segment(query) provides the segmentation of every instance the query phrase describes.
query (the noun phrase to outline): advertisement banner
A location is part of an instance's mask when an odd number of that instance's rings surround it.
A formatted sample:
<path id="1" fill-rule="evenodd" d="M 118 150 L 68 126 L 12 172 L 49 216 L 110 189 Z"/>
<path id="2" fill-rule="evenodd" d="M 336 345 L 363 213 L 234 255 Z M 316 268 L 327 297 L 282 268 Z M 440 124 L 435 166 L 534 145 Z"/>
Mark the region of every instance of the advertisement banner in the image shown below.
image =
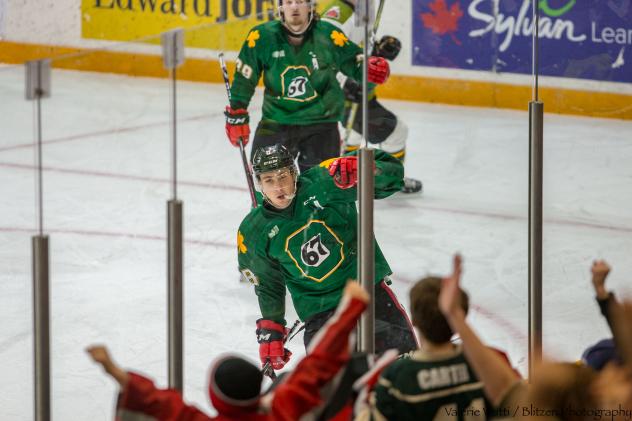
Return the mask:
<path id="1" fill-rule="evenodd" d="M 115 41 L 131 41 L 152 37 L 151 43 L 160 43 L 159 33 L 182 27 L 185 31 L 185 46 L 190 47 L 234 51 L 239 51 L 249 30 L 254 26 L 275 18 L 274 0 L 82 0 L 82 37 L 86 38 Z"/>
<path id="2" fill-rule="evenodd" d="M 532 74 L 532 37 L 534 26 L 531 0 L 413 0 L 413 43 L 412 57 L 413 65 L 513 73 Z M 628 0 L 538 0 L 540 20 L 539 25 L 539 75 L 619 82 L 632 82 L 632 2 Z"/>

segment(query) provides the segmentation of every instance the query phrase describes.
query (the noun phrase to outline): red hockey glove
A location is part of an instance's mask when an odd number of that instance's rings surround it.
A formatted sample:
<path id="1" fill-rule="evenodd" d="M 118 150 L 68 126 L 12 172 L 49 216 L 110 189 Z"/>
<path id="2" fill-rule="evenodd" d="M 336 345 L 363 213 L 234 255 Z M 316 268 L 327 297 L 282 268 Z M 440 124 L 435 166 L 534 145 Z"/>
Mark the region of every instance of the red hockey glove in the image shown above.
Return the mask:
<path id="1" fill-rule="evenodd" d="M 335 160 L 329 167 L 329 173 L 333 178 L 335 185 L 342 189 L 347 189 L 355 186 L 357 182 L 358 165 L 357 156 L 349 156 L 347 157 L 341 157 Z"/>
<path id="2" fill-rule="evenodd" d="M 238 147 L 240 138 L 242 140 L 243 146 L 246 146 L 249 140 L 250 131 L 249 124 L 249 115 L 246 109 L 241 108 L 234 111 L 230 106 L 227 106 L 225 111 L 226 121 L 226 133 L 230 141 L 234 146 Z"/>
<path id="3" fill-rule="evenodd" d="M 292 354 L 288 349 L 284 348 L 284 339 L 287 333 L 287 329 L 279 323 L 264 319 L 258 319 L 256 323 L 257 329 L 256 328 L 257 340 L 260 346 L 259 351 L 262 367 L 266 362 L 270 361 L 272 368 L 276 370 L 282 369 L 289 360 Z"/>
<path id="4" fill-rule="evenodd" d="M 384 58 L 380 57 L 370 56 L 368 63 L 368 81 L 372 83 L 379 84 L 385 83 L 388 78 L 390 74 L 390 68 L 388 62 Z"/>

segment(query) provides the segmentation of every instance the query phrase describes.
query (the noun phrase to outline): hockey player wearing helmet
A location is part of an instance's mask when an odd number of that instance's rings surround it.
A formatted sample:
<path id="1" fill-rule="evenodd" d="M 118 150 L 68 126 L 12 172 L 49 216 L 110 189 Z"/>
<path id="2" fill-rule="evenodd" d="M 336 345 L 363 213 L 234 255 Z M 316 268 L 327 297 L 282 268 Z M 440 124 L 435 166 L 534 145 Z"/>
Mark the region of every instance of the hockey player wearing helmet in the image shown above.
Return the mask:
<path id="1" fill-rule="evenodd" d="M 362 49 L 349 41 L 343 31 L 329 23 L 321 21 L 315 12 L 313 2 L 308 0 L 280 0 L 278 10 L 279 19 L 258 25 L 250 30 L 240 51 L 232 84 L 230 106 L 226 108 L 226 133 L 232 145 L 239 146 L 239 141 L 248 142 L 250 133 L 248 108 L 258 82 L 262 78 L 265 87 L 261 118 L 254 135 L 252 152 L 264 146 L 282 143 L 297 160 L 299 168 L 303 171 L 340 154 L 340 137 L 337 124 L 344 116 L 344 99 L 343 90 L 348 81 L 361 81 Z M 369 83 L 374 84 L 385 83 L 390 73 L 388 62 L 382 58 L 369 57 Z"/>
<path id="2" fill-rule="evenodd" d="M 274 369 L 281 369 L 292 355 L 284 346 L 283 341 L 286 334 L 285 307 L 285 290 L 289 291 L 297 314 L 305 323 L 304 343 L 306 347 L 314 335 L 332 315 L 340 299 L 346 280 L 357 278 L 357 217 L 356 202 L 357 158 L 352 155 L 332 159 L 299 175 L 290 153 L 283 145 L 273 145 L 256 149 L 252 164 L 258 185 L 265 199 L 263 204 L 252 210 L 243 220 L 238 230 L 238 261 L 243 277 L 254 285 L 262 317 L 256 322 L 260 356 L 262 365 L 269 361 Z M 375 279 L 376 349 L 378 353 L 390 348 L 398 348 L 401 353 L 416 349 L 416 341 L 408 318 L 389 287 L 391 270 L 377 242 L 375 248 Z M 376 151 L 375 197 L 380 200 L 400 190 L 403 183 L 403 168 L 401 162 L 387 153 Z"/>

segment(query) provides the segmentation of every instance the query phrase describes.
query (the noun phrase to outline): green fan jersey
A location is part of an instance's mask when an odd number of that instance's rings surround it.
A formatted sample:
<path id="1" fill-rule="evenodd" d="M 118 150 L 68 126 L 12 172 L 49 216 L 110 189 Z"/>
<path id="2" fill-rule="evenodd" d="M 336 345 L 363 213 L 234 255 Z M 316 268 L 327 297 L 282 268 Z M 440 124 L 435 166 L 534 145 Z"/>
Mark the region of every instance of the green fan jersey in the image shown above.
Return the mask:
<path id="1" fill-rule="evenodd" d="M 401 359 L 394 362 L 383 371 L 375 389 L 375 399 L 376 411 L 374 419 L 381 420 L 467 420 L 473 419 L 483 421 L 490 418 L 494 415 L 492 407 L 485 397 L 482 384 L 478 379 L 463 354 L 461 347 L 457 346 L 452 354 L 439 357 L 433 356 L 420 350 L 413 353 L 410 359 Z"/>
<path id="2" fill-rule="evenodd" d="M 304 35 L 303 43 L 299 46 L 294 46 L 289 43 L 285 29 L 280 21 L 272 21 L 256 26 L 249 32 L 238 56 L 234 80 L 231 89 L 231 107 L 235 109 L 248 106 L 262 73 L 265 88 L 262 115 L 262 119 L 282 124 L 295 125 L 305 125 L 341 121 L 344 109 L 344 96 L 337 77 L 338 72 L 361 81 L 361 70 L 362 50 L 355 44 L 349 41 L 343 31 L 328 22 L 315 20 Z"/>
<path id="3" fill-rule="evenodd" d="M 258 206 L 247 215 L 239 227 L 238 236 L 238 261 L 243 277 L 254 284 L 261 312 L 263 318 L 285 324 L 285 296 L 286 286 L 289 291 L 298 316 L 303 320 L 317 313 L 333 309 L 337 306 L 347 280 L 357 278 L 357 231 L 356 188 L 341 189 L 336 186 L 326 167 L 333 159 L 303 173 L 298 177 L 296 196 L 288 208 L 279 211 L 268 204 Z M 401 162 L 387 153 L 376 151 L 375 199 L 381 199 L 401 190 L 404 171 Z M 375 284 L 392 272 L 379 247 L 375 241 Z"/>

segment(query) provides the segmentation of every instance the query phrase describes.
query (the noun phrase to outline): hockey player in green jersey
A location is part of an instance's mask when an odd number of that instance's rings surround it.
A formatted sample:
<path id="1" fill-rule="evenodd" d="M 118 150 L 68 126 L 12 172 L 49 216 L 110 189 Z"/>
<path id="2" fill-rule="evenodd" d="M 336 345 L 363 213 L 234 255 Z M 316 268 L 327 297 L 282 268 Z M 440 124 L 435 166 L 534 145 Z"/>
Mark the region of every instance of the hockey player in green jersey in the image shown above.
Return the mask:
<path id="1" fill-rule="evenodd" d="M 369 146 L 374 148 L 383 150 L 404 161 L 408 134 L 408 128 L 405 123 L 378 101 L 374 90 L 370 90 L 369 95 Z M 319 3 L 318 10 L 322 14 L 322 19 L 335 25 L 348 36 L 351 41 L 359 44 L 363 42 L 364 36 L 364 27 L 355 27 L 353 15 L 358 0 L 327 0 Z M 379 40 L 375 42 L 372 55 L 391 61 L 395 60 L 401 49 L 401 42 L 396 37 L 385 35 Z M 362 138 L 362 112 L 361 105 L 356 114 L 351 130 L 344 146 L 347 152 L 355 150 L 360 146 Z M 402 192 L 407 193 L 414 193 L 423 190 L 421 181 L 405 176 Z M 352 89 L 346 89 L 347 99 L 353 102 L 361 102 L 361 96 L 355 95 L 357 91 Z M 349 106 L 343 120 L 345 126 L 349 117 Z"/>
<path id="2" fill-rule="evenodd" d="M 262 365 L 269 361 L 274 369 L 282 368 L 291 354 L 283 345 L 285 334 L 285 292 L 287 287 L 298 315 L 305 323 L 304 343 L 306 348 L 313 336 L 332 314 L 340 299 L 346 280 L 357 278 L 357 222 L 356 199 L 357 161 L 355 156 L 346 156 L 332 159 L 299 175 L 295 164 L 289 151 L 281 145 L 271 145 L 256 150 L 253 159 L 253 169 L 265 202 L 248 214 L 240 225 L 238 233 L 238 261 L 243 277 L 254 285 L 262 317 L 256 323 Z M 398 348 L 401 353 L 417 348 L 412 327 L 403 309 L 388 286 L 391 270 L 376 242 L 375 249 L 375 285 L 376 349 L 378 353 L 390 348 Z M 400 162 L 389 154 L 376 151 L 375 198 L 381 199 L 401 190 L 403 169 Z"/>
<path id="3" fill-rule="evenodd" d="M 230 106 L 226 108 L 226 132 L 231 143 L 238 147 L 240 139 L 246 145 L 250 135 L 248 107 L 259 80 L 262 76 L 265 88 L 261 120 L 255 132 L 252 152 L 265 145 L 284 144 L 298 161 L 299 169 L 303 171 L 325 160 L 339 155 L 341 146 L 338 123 L 344 116 L 343 89 L 357 89 L 361 74 L 362 50 L 348 39 L 340 29 L 329 23 L 321 21 L 315 12 L 313 2 L 309 0 L 279 0 L 279 19 L 256 26 L 248 34 L 239 54 L 231 90 Z M 368 63 L 369 82 L 378 84 L 386 82 L 390 72 L 388 62 L 382 58 L 370 57 Z"/>

